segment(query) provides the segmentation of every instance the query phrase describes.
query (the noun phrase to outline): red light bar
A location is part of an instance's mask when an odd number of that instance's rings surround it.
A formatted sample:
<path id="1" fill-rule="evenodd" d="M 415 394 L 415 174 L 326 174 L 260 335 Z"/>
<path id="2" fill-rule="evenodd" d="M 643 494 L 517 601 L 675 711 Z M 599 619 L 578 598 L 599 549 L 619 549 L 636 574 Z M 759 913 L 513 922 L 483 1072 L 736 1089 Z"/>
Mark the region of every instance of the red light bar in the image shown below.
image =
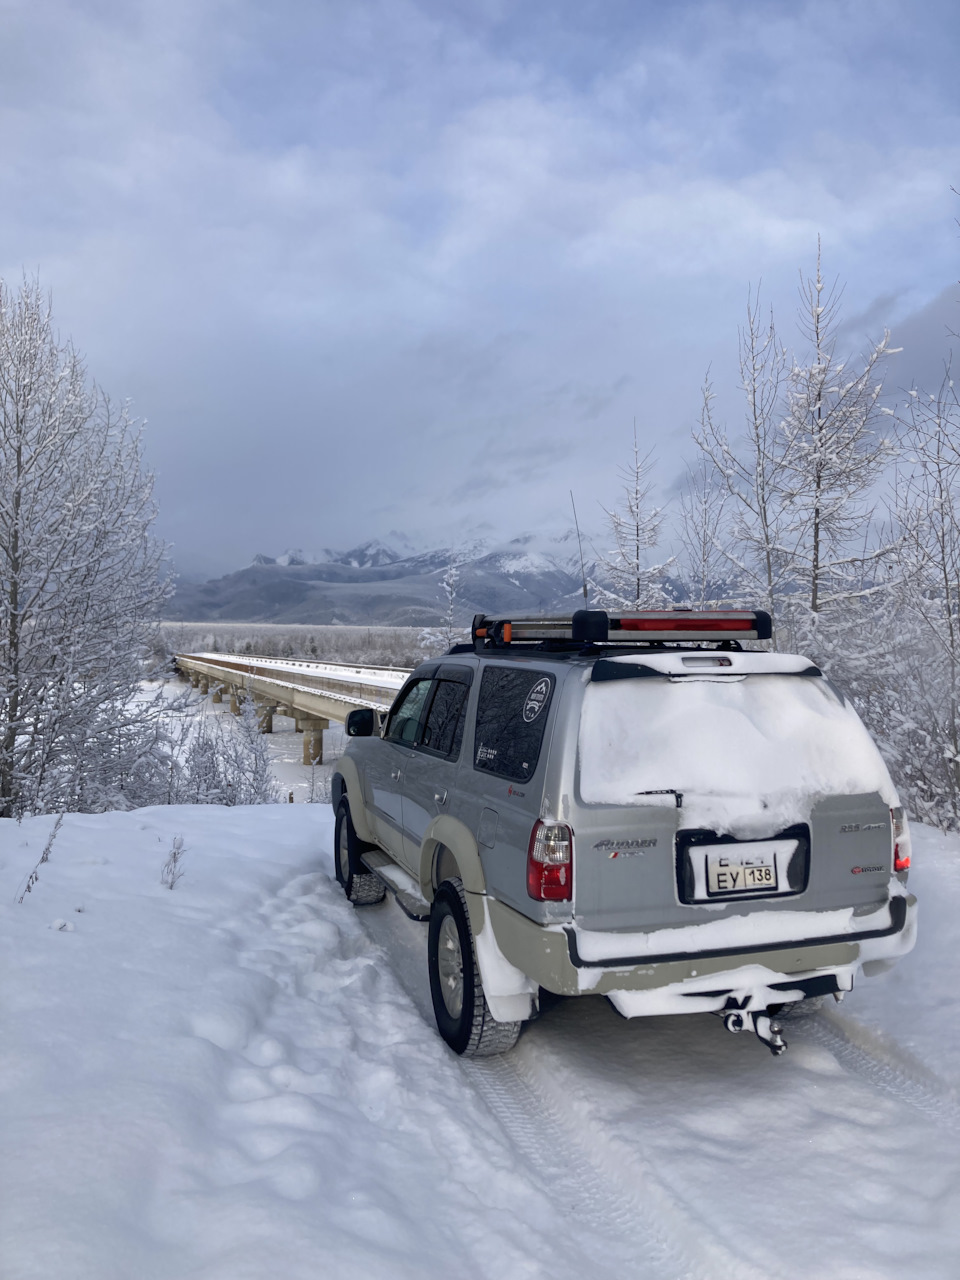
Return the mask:
<path id="1" fill-rule="evenodd" d="M 655 631 L 700 632 L 754 632 L 757 627 L 756 616 L 752 613 L 736 616 L 660 613 L 636 617 L 610 618 L 610 627 L 614 630 L 645 632 Z"/>

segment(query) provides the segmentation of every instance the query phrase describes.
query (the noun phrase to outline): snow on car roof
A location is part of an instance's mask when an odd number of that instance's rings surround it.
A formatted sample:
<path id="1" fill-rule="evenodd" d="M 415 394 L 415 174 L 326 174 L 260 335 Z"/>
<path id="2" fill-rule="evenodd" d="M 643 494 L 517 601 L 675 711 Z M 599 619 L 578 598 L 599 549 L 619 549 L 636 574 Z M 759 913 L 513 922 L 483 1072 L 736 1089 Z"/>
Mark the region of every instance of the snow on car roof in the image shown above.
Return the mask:
<path id="1" fill-rule="evenodd" d="M 609 655 L 602 662 L 629 667 L 641 666 L 666 675 L 708 674 L 712 675 L 767 674 L 821 674 L 809 658 L 800 655 L 754 651 L 677 650 Z"/>

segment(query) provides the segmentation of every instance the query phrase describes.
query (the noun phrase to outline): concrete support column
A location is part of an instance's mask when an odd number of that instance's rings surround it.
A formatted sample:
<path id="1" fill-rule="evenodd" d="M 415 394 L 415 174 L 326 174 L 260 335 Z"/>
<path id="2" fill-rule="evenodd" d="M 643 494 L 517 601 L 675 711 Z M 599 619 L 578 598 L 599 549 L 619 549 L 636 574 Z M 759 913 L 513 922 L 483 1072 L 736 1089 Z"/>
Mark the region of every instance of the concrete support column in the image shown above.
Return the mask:
<path id="1" fill-rule="evenodd" d="M 189 671 L 189 679 L 192 687 L 196 688 L 199 687 L 200 681 L 200 674 L 195 671 Z"/>
<path id="2" fill-rule="evenodd" d="M 218 684 L 214 687 L 211 699 L 213 703 L 222 703 L 223 686 Z"/>
<path id="3" fill-rule="evenodd" d="M 257 707 L 257 714 L 261 733 L 273 733 L 273 717 L 277 710 L 277 706 L 264 703 L 260 703 Z"/>
<path id="4" fill-rule="evenodd" d="M 240 715 L 240 692 L 237 687 L 232 685 L 230 688 L 230 711 L 236 715 Z"/>
<path id="5" fill-rule="evenodd" d="M 199 682 L 199 690 L 202 695 L 207 695 L 209 691 L 209 677 L 205 674 L 201 674 Z"/>
<path id="6" fill-rule="evenodd" d="M 297 721 L 297 729 L 304 733 L 303 748 L 303 761 L 305 765 L 321 764 L 323 760 L 323 747 L 322 736 L 323 730 L 329 728 L 329 721 L 326 719 L 299 717 Z"/>

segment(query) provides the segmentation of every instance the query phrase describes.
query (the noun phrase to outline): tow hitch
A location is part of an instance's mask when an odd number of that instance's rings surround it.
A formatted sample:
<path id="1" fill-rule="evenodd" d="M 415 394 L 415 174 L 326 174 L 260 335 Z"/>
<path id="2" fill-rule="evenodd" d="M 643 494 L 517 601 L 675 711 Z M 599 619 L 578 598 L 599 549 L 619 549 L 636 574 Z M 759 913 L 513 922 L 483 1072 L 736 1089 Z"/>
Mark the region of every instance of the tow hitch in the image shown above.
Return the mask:
<path id="1" fill-rule="evenodd" d="M 780 1023 L 765 1012 L 753 1012 L 746 1010 L 732 1010 L 723 1015 L 724 1026 L 730 1032 L 736 1034 L 746 1030 L 752 1030 L 762 1042 L 766 1044 L 774 1056 L 779 1056 L 787 1050 L 787 1043 L 783 1038 Z"/>

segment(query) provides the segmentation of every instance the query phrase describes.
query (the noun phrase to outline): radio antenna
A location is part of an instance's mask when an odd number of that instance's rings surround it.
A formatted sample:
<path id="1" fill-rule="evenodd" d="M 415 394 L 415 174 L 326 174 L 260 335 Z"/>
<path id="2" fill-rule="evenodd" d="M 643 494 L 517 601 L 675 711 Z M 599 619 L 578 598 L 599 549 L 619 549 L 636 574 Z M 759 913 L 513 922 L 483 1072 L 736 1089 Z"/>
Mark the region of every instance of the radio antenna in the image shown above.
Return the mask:
<path id="1" fill-rule="evenodd" d="M 581 568 L 582 583 L 582 587 L 585 606 L 587 605 L 588 599 L 588 592 L 584 566 L 581 537 L 577 517 L 573 493 L 571 488 L 570 494 L 577 536 Z"/>

